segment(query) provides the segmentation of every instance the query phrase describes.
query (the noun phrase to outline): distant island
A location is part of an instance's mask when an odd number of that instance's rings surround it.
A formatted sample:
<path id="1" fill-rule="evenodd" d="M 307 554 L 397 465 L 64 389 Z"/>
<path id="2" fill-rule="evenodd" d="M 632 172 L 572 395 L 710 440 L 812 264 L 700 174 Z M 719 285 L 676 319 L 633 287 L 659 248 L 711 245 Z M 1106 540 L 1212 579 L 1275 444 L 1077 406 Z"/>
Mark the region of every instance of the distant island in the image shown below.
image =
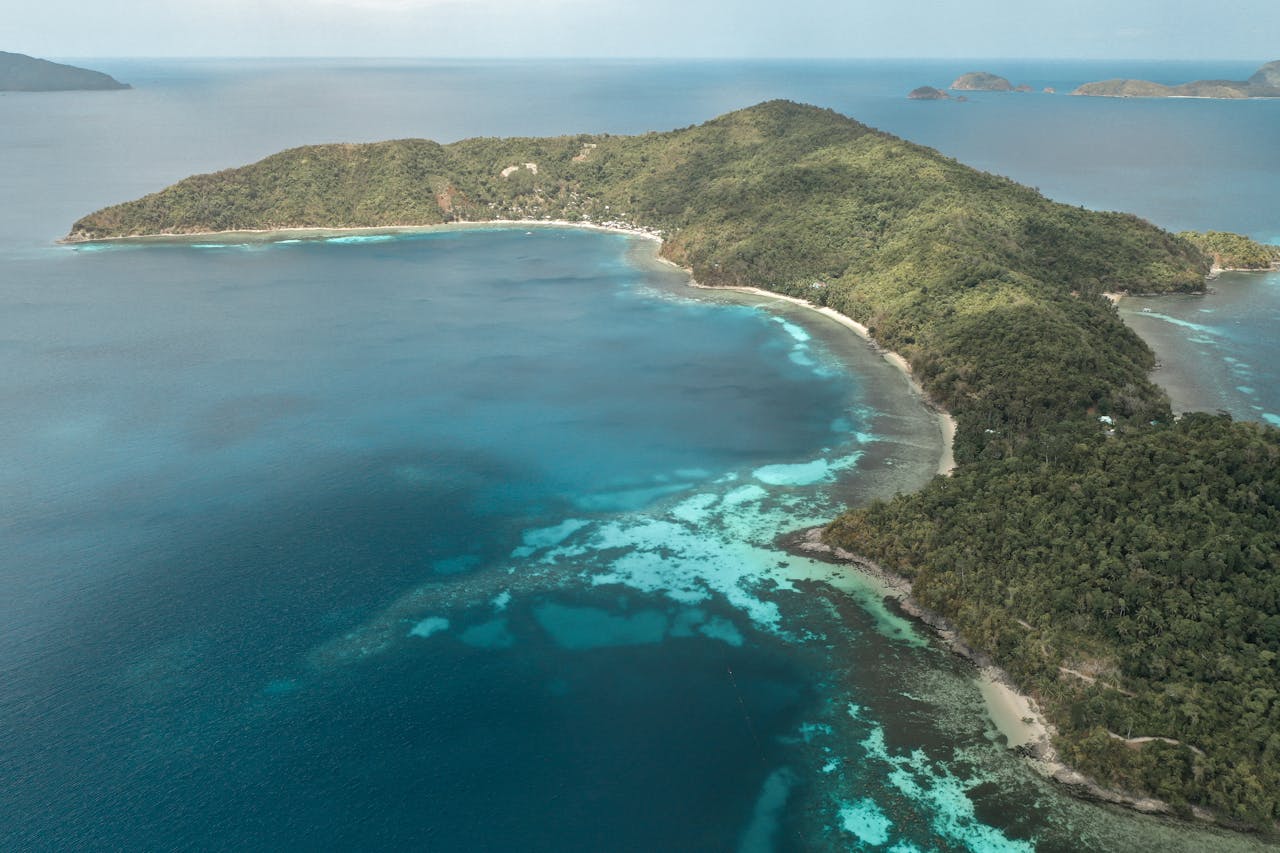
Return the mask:
<path id="1" fill-rule="evenodd" d="M 419 139 L 292 148 L 245 167 L 185 179 L 152 195 L 91 213 L 73 224 L 68 242 L 257 230 L 270 240 L 279 229 L 404 228 L 456 222 L 555 221 L 642 230 L 662 238 L 660 253 L 706 285 L 762 289 L 838 311 L 903 358 L 933 403 L 956 417 L 955 471 L 917 492 L 849 511 L 824 530 L 826 546 L 861 554 L 910 582 L 912 605 L 1007 670 L 1016 685 L 1036 700 L 1056 734 L 1035 751 L 1065 781 L 1134 805 L 1275 833 L 1280 815 L 1280 742 L 1275 715 L 1280 662 L 1280 430 L 1203 413 L 1174 418 L 1166 394 L 1149 379 L 1155 355 L 1122 320 L 1106 293 L 1201 292 L 1219 250 L 1253 254 L 1252 242 L 1184 239 L 1130 215 L 1057 204 L 1033 190 L 823 109 L 775 100 L 681 130 L 640 135 L 465 140 L 446 145 Z M 1097 786 L 1054 762 L 1059 759 L 1098 781 Z"/>
<path id="2" fill-rule="evenodd" d="M 22 54 L 0 51 L 0 91 L 40 92 L 45 91 L 94 90 L 119 90 L 133 88 L 104 73 L 36 58 Z"/>
<path id="3" fill-rule="evenodd" d="M 962 92 L 971 91 L 1006 92 L 1032 92 L 1032 87 L 1024 84 L 1015 86 L 1006 78 L 987 72 L 976 71 L 965 73 L 952 82 L 948 88 L 952 91 Z M 952 96 L 945 90 L 925 85 L 912 90 L 907 97 L 913 100 L 944 100 L 953 99 L 959 101 L 969 100 L 963 95 Z M 1046 88 L 1045 93 L 1053 93 L 1052 88 Z"/>
<path id="4" fill-rule="evenodd" d="M 907 97 L 913 100 L 949 100 L 951 96 L 946 92 L 931 86 L 921 86 L 911 91 Z"/>
<path id="5" fill-rule="evenodd" d="M 1215 80 L 1200 80 L 1172 86 L 1143 80 L 1121 78 L 1084 84 L 1073 91 L 1072 95 L 1108 97 L 1171 97 L 1233 99 L 1280 97 L 1280 61 L 1273 61 L 1264 65 L 1246 81 Z"/>
<path id="6" fill-rule="evenodd" d="M 961 91 L 1013 91 L 1014 87 L 1008 79 L 991 73 L 978 71 L 965 73 L 950 84 L 949 89 Z"/>

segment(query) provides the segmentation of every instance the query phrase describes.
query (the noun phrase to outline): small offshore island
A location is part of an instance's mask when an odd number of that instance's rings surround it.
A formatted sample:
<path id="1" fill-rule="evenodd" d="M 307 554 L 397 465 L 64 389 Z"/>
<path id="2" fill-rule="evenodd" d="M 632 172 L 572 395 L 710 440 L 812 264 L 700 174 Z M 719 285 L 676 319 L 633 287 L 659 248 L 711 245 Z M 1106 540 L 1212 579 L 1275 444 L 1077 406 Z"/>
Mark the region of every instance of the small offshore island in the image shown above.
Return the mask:
<path id="1" fill-rule="evenodd" d="M 1014 85 L 1007 78 L 988 72 L 976 71 L 963 74 L 949 85 L 950 90 L 966 91 L 1016 92 L 1020 93 L 1033 91 L 1031 87 L 1024 84 Z"/>
<path id="2" fill-rule="evenodd" d="M 1024 84 L 1014 85 L 1006 78 L 989 72 L 976 71 L 963 74 L 951 83 L 948 90 L 959 92 L 1005 92 L 1024 93 L 1032 91 L 1032 87 Z M 926 85 L 914 89 L 907 97 L 913 100 L 947 100 L 953 98 L 945 90 Z M 962 94 L 954 97 L 958 101 L 967 101 L 967 97 Z M 1051 87 L 1046 87 L 1044 91 L 1047 95 L 1055 92 Z"/>
<path id="3" fill-rule="evenodd" d="M 0 51 L 0 91 L 42 92 L 47 91 L 108 90 L 121 90 L 133 88 L 128 84 L 122 83 L 101 72 L 36 58 L 22 54 Z"/>
<path id="4" fill-rule="evenodd" d="M 387 228 L 508 220 L 553 220 L 645 230 L 662 238 L 661 255 L 705 285 L 758 288 L 838 311 L 904 358 L 931 399 L 956 417 L 955 470 L 917 492 L 847 512 L 825 529 L 826 544 L 858 554 L 911 581 L 913 601 L 949 622 L 963 643 L 989 656 L 1043 709 L 1061 760 L 1143 807 L 1271 833 L 1280 815 L 1280 430 L 1206 414 L 1172 415 L 1167 397 L 1149 378 L 1155 356 L 1122 321 L 1106 293 L 1200 293 L 1215 262 L 1229 261 L 1221 237 L 1175 236 L 1135 217 L 1056 204 L 1034 191 L 823 109 L 775 100 L 681 130 L 636 136 L 582 135 L 536 139 L 469 139 L 446 146 L 424 140 L 296 148 L 239 169 L 196 176 L 140 200 L 100 210 L 74 223 L 68 242 L 249 230 Z M 1230 252 L 1261 257 L 1270 250 L 1230 234 Z"/>

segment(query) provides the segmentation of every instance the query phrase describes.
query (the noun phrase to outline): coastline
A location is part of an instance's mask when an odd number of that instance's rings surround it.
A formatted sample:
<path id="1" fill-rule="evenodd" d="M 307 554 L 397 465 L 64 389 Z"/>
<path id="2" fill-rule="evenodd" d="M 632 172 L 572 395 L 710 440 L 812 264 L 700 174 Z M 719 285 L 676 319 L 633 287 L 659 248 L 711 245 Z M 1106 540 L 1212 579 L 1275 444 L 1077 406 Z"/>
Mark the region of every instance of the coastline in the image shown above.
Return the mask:
<path id="1" fill-rule="evenodd" d="M 1157 361 L 1150 375 L 1151 380 L 1160 386 L 1168 396 L 1171 409 L 1176 416 L 1193 411 L 1213 411 L 1221 407 L 1221 403 L 1211 394 L 1204 391 L 1206 379 L 1197 374 L 1198 363 L 1185 340 L 1189 334 L 1185 329 L 1151 316 L 1151 308 L 1143 309 L 1132 302 L 1120 307 L 1121 318 L 1147 345 L 1155 354 Z"/>
<path id="2" fill-rule="evenodd" d="M 422 225 L 382 226 L 295 227 L 153 234 L 93 239 L 63 239 L 56 241 L 59 245 L 70 246 L 103 243 L 130 244 L 181 244 L 218 238 L 237 237 L 252 243 L 270 243 L 293 239 L 324 239 L 333 237 L 399 235 L 498 228 L 573 228 L 626 235 L 658 243 L 659 249 L 654 256 L 656 260 L 679 269 L 687 275 L 689 285 L 700 289 L 739 292 L 787 302 L 821 314 L 852 331 L 870 345 L 905 377 L 914 394 L 935 412 L 942 439 L 942 449 L 937 468 L 938 475 L 948 475 L 955 469 L 954 446 L 956 423 L 953 416 L 932 401 L 919 382 L 906 359 L 896 352 L 885 349 L 871 336 L 867 327 L 830 307 L 817 305 L 806 300 L 755 287 L 722 287 L 700 284 L 693 276 L 692 270 L 661 256 L 662 231 L 619 221 L 599 223 L 586 221 L 553 220 L 493 219 Z"/>
<path id="3" fill-rule="evenodd" d="M 1062 786 L 1073 796 L 1124 807 L 1145 814 L 1174 817 L 1173 807 L 1160 800 L 1107 788 L 1063 762 L 1052 742 L 1058 732 L 1044 715 L 1035 700 L 1018 689 L 1012 678 L 987 655 L 964 642 L 955 626 L 943 616 L 923 606 L 914 598 L 911 580 L 857 554 L 826 544 L 822 539 L 824 526 L 798 531 L 780 538 L 779 544 L 791 553 L 850 568 L 877 581 L 884 590 L 885 597 L 894 600 L 904 613 L 928 626 L 953 653 L 974 663 L 977 668 L 975 682 L 983 697 L 993 725 L 1006 739 L 1009 749 L 1017 751 L 1038 774 Z M 1224 825 L 1211 815 L 1197 810 L 1195 816 L 1206 823 Z"/>
<path id="4" fill-rule="evenodd" d="M 1116 305 L 1122 321 L 1145 342 L 1158 359 L 1148 377 L 1166 392 L 1174 415 L 1197 411 L 1232 410 L 1232 401 L 1220 390 L 1241 382 L 1231 382 L 1213 374 L 1202 347 L 1193 346 L 1197 335 L 1212 333 L 1188 324 L 1201 322 L 1193 315 L 1176 309 L 1181 304 L 1202 304 L 1205 313 L 1214 314 L 1217 309 L 1213 299 L 1231 292 L 1243 282 L 1276 275 L 1280 266 L 1264 269 L 1234 269 L 1215 266 L 1205 280 L 1211 285 L 1223 276 L 1239 276 L 1240 280 L 1206 287 L 1203 291 L 1183 294 L 1104 294 Z M 1258 407 L 1253 413 L 1241 411 L 1236 416 L 1257 418 Z"/>
<path id="5" fill-rule="evenodd" d="M 96 238 L 75 238 L 70 235 L 56 240 L 54 244 L 73 247 L 80 245 L 104 243 L 131 244 L 165 243 L 180 244 L 213 238 L 238 237 L 252 243 L 269 243 L 292 239 L 324 239 L 329 237 L 400 235 L 480 229 L 492 226 L 505 228 L 568 227 L 629 235 L 658 242 L 662 241 L 661 232 L 624 223 L 597 223 L 585 221 L 549 220 L 494 219 L 490 220 L 471 220 L 432 224 L 361 226 L 294 226 L 264 229 L 236 229 L 217 231 L 166 232 L 151 234 Z"/>
<path id="6" fill-rule="evenodd" d="M 778 300 L 802 307 L 827 317 L 854 332 L 871 346 L 906 378 L 914 394 L 922 400 L 936 415 L 942 436 L 943 446 L 937 469 L 939 475 L 949 475 L 956 467 L 953 447 L 956 428 L 954 417 L 931 400 L 913 373 L 909 364 L 900 354 L 883 348 L 871 335 L 865 326 L 830 307 L 817 305 L 804 299 L 780 294 L 760 288 L 743 286 L 711 286 L 697 282 L 688 268 L 680 267 L 689 277 L 690 286 L 701 289 L 728 291 L 749 294 Z M 679 266 L 666 259 L 658 258 L 666 263 Z"/>

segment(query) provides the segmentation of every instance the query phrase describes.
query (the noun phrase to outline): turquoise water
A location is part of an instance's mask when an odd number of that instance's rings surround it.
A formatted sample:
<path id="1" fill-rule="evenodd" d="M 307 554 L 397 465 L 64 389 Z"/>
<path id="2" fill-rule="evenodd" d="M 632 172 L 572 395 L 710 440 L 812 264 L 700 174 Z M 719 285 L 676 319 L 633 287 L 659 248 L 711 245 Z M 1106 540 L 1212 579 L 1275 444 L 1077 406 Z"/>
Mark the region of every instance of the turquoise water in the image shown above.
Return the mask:
<path id="1" fill-rule="evenodd" d="M 877 587 L 774 548 L 777 533 L 829 518 L 844 503 L 919 485 L 937 465 L 938 428 L 895 371 L 843 328 L 795 307 L 689 289 L 680 273 L 652 261 L 653 244 L 613 235 L 540 228 L 251 245 L 223 242 L 99 249 L 52 246 L 78 215 L 182 177 L 317 140 L 667 128 L 777 95 L 822 103 L 1091 206 L 1129 206 L 1164 223 L 1266 232 L 1274 104 L 1145 103 L 1121 118 L 1114 103 L 1036 96 L 928 106 L 904 101 L 901 92 L 972 69 L 942 64 L 365 63 L 98 62 L 139 88 L 123 93 L 0 97 L 0 264 L 0 626 L 0 846 L 9 849 L 396 848 L 522 850 L 782 849 L 1097 850 L 1250 849 L 1252 842 L 1080 803 L 1037 778 L 993 730 L 969 668 L 884 604 Z M 1026 65 L 1006 72 L 1036 85 L 1106 76 L 1097 67 Z M 1173 79 L 1239 75 L 1233 67 L 1152 69 Z M 1135 178 L 1133 154 L 1144 155 L 1181 181 Z M 1223 152 L 1222 109 L 1240 129 Z"/>
<path id="2" fill-rule="evenodd" d="M 1127 322 L 1153 346 L 1162 365 L 1153 377 L 1169 391 L 1176 410 L 1226 411 L 1238 419 L 1259 420 L 1280 428 L 1280 338 L 1275 334 L 1280 321 L 1280 272 L 1252 272 L 1248 273 L 1223 273 L 1213 281 L 1209 295 L 1129 299 L 1121 301 L 1121 312 Z"/>

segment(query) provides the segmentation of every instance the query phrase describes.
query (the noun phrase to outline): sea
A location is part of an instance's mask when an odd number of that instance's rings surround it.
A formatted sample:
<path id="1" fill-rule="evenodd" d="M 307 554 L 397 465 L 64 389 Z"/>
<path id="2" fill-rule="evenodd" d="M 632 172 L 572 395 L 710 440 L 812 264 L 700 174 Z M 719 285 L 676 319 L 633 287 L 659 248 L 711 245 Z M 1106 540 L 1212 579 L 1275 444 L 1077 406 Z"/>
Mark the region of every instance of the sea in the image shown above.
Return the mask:
<path id="1" fill-rule="evenodd" d="M 769 298 L 696 289 L 642 237 L 544 225 L 457 228 L 405 234 L 292 235 L 272 243 L 227 235 L 175 244 L 57 245 L 78 216 L 196 174 L 244 164 L 290 146 L 329 142 L 668 130 L 780 96 L 831 108 L 1072 204 L 1134 212 L 1166 228 L 1225 229 L 1280 243 L 1280 101 L 1118 100 L 1067 97 L 1083 81 L 1122 76 L 1166 81 L 1247 77 L 1266 57 L 1247 62 L 825 61 L 784 62 L 74 59 L 134 85 L 126 92 L 0 94 L 0 798 L 0 850 L 836 851 L 1150 851 L 1260 849 L 1259 840 L 1083 801 L 1039 777 L 1010 746 L 983 699 L 975 668 L 893 607 L 876 581 L 784 551 L 779 536 L 830 519 L 841 507 L 919 487 L 936 474 L 943 441 L 937 417 L 880 354 L 829 318 Z M 1121 301 L 1121 313 L 1154 345 L 1175 404 L 1264 421 L 1280 420 L 1280 275 L 1224 273 L 1207 296 Z M 1035 88 L 1030 94 L 974 93 L 967 102 L 910 102 L 906 91 L 987 69 Z"/>

